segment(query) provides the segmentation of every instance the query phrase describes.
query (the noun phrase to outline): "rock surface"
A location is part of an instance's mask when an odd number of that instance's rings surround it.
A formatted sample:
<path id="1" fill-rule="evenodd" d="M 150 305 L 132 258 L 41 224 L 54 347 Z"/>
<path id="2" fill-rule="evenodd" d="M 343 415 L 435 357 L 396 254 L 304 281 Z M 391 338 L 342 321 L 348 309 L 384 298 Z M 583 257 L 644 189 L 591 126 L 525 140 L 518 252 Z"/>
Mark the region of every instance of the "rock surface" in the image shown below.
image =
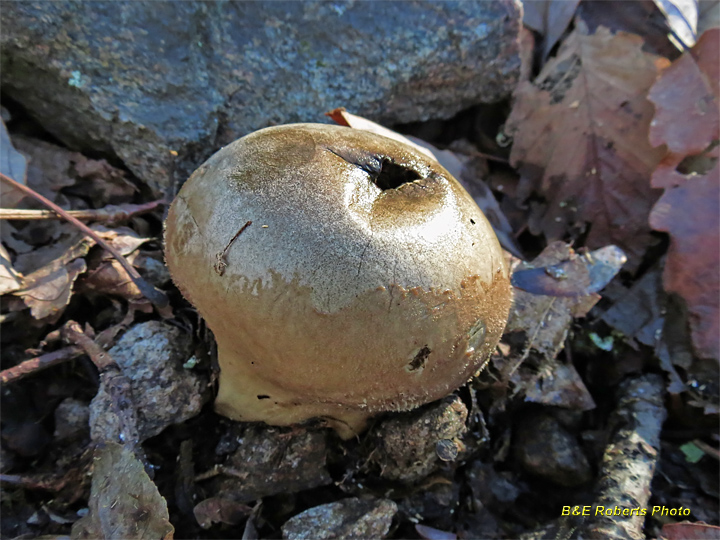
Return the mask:
<path id="1" fill-rule="evenodd" d="M 383 422 L 375 434 L 378 444 L 373 460 L 377 463 L 381 470 L 381 476 L 393 480 L 397 480 L 407 483 L 414 483 L 424 478 L 440 467 L 443 462 L 452 462 L 467 456 L 466 445 L 461 440 L 467 429 L 466 423 L 468 411 L 461 399 L 455 394 L 444 399 L 412 412 L 392 416 Z"/>
<path id="2" fill-rule="evenodd" d="M 158 434 L 169 425 L 182 422 L 198 414 L 204 402 L 203 390 L 207 387 L 201 376 L 183 368 L 183 364 L 193 355 L 191 337 L 177 328 L 158 321 L 150 321 L 135 325 L 126 332 L 109 352 L 131 384 L 133 402 L 138 414 L 138 429 L 141 441 Z M 91 438 L 96 441 L 113 440 L 118 427 L 109 424 L 116 421 L 118 415 L 106 412 L 113 409 L 113 404 L 103 384 L 90 405 L 90 418 Z"/>
<path id="3" fill-rule="evenodd" d="M 397 511 L 397 505 L 392 501 L 384 499 L 378 500 L 353 498 L 349 498 L 337 502 L 326 504 L 312 508 L 293 517 L 282 526 L 283 538 L 291 540 L 317 540 L 337 538 L 342 538 L 348 540 L 358 540 L 372 538 L 384 538 L 388 532 L 394 515 Z"/>
<path id="4" fill-rule="evenodd" d="M 514 443 L 515 456 L 527 472 L 551 481 L 557 484 L 570 487 L 577 486 L 590 481 L 592 477 L 592 472 L 589 464 L 576 438 L 554 417 L 545 413 L 527 415 L 519 425 L 515 434 Z"/>
<path id="5" fill-rule="evenodd" d="M 119 156 L 132 172 L 160 193 L 173 183 L 173 172 L 180 181 L 216 148 L 254 130 L 271 125 L 301 121 L 322 121 L 322 113 L 339 106 L 387 124 L 448 117 L 475 103 L 497 101 L 511 94 L 519 73 L 518 39 L 521 11 L 518 1 L 425 3 L 417 1 L 396 3 L 334 2 L 100 2 L 89 4 L 67 1 L 5 4 L 0 25 L 3 91 L 23 105 L 50 132 L 72 148 Z"/>
<path id="6" fill-rule="evenodd" d="M 231 474 L 220 478 L 214 484 L 213 493 L 240 502 L 247 502 L 279 493 L 291 493 L 333 483 L 326 467 L 326 454 L 327 432 L 310 430 L 299 427 L 291 428 L 279 428 L 250 423 L 237 439 L 239 446 L 224 464 Z"/>
<path id="7" fill-rule="evenodd" d="M 79 436 L 89 431 L 89 404 L 73 398 L 66 398 L 59 404 L 54 413 L 55 421 L 55 429 L 54 436 L 56 440 L 64 440 Z"/>

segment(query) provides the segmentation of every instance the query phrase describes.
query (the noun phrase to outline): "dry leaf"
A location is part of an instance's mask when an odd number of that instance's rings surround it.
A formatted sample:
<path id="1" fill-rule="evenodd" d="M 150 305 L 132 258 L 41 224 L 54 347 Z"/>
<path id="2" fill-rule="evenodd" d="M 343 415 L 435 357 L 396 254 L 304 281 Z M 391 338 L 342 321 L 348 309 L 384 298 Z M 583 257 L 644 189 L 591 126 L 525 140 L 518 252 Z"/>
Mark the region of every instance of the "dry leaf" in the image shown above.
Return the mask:
<path id="1" fill-rule="evenodd" d="M 497 369 L 502 373 L 502 380 L 513 382 L 512 395 L 524 395 L 525 401 L 577 410 L 589 410 L 595 408 L 596 404 L 572 363 L 563 363 L 556 360 L 557 355 L 563 347 L 570 328 L 575 318 L 583 317 L 601 299 L 598 294 L 593 293 L 582 296 L 553 296 L 530 293 L 514 288 L 514 300 L 505 332 L 522 331 L 525 336 L 524 352 L 496 364 Z M 564 242 L 553 242 L 532 263 L 520 262 L 514 273 L 535 269 L 564 268 L 563 281 L 568 289 L 581 290 L 587 287 L 589 269 L 593 266 L 594 252 L 586 256 L 579 256 Z M 522 363 L 527 359 L 534 365 L 529 367 Z M 540 355 L 529 354 L 531 350 L 538 351 Z"/>
<path id="2" fill-rule="evenodd" d="M 14 267 L 25 274 L 20 289 L 12 293 L 21 298 L 27 306 L 31 308 L 31 314 L 36 319 L 43 319 L 47 317 L 59 317 L 70 300 L 73 290 L 73 285 L 78 276 L 86 270 L 84 256 L 88 253 L 93 241 L 76 232 L 76 234 L 63 238 L 57 243 L 43 247 L 17 257 Z"/>
<path id="3" fill-rule="evenodd" d="M 93 252 L 88 260 L 89 268 L 81 283 L 83 289 L 101 293 L 119 296 L 127 300 L 136 301 L 144 298 L 142 293 L 118 260 L 105 250 Z M 126 257 L 129 263 L 134 265 L 134 260 L 138 253 L 137 248 L 152 238 L 141 238 L 137 233 L 126 227 L 121 227 L 110 229 L 96 223 L 92 228 L 100 236 Z"/>
<path id="4" fill-rule="evenodd" d="M 173 538 L 174 528 L 170 523 L 166 501 L 159 493 L 157 488 L 145 471 L 143 466 L 128 447 L 110 442 L 96 448 L 94 460 L 91 493 L 89 504 L 89 514 L 73 524 L 71 536 L 74 540 L 81 539 L 107 539 L 124 538 L 156 540 L 162 539 L 169 540 Z"/>
<path id="5" fill-rule="evenodd" d="M 110 295 L 118 296 L 130 301 L 138 301 L 145 298 L 143 294 L 117 259 L 104 252 L 99 254 L 95 254 L 89 258 L 89 268 L 81 283 L 82 289 Z M 135 260 L 140 252 L 135 251 L 126 257 L 127 261 L 137 268 Z"/>
<path id="6" fill-rule="evenodd" d="M 572 297 L 584 296 L 601 291 L 615 276 L 627 260 L 623 252 L 615 246 L 607 246 L 591 253 L 584 253 L 581 257 L 573 256 L 568 260 L 548 266 L 517 270 L 512 275 L 512 285 L 521 290 L 541 295 Z"/>
<path id="7" fill-rule="evenodd" d="M 126 179 L 124 172 L 110 165 L 104 160 L 89 159 L 81 154 L 50 143 L 29 137 L 19 136 L 14 138 L 16 146 L 29 160 L 27 178 L 27 184 L 39 193 L 56 202 L 56 193 L 63 188 L 65 193 L 76 195 L 90 202 L 96 207 L 129 202 L 138 189 Z"/>
<path id="8" fill-rule="evenodd" d="M 60 190 L 73 185 L 75 181 L 71 174 L 70 169 L 69 151 L 50 143 L 29 137 L 17 136 L 15 140 L 17 148 L 28 159 L 27 180 L 27 185 L 43 196 L 54 202 L 61 204 L 65 202 L 56 198 Z"/>
<path id="9" fill-rule="evenodd" d="M 654 229 L 669 232 L 672 238 L 664 273 L 664 283 L 666 291 L 678 293 L 687 302 L 694 349 L 701 357 L 719 359 L 718 332 L 720 325 L 720 309 L 719 302 L 720 280 L 718 274 L 720 262 L 720 168 L 717 164 L 708 175 L 692 179 L 680 186 L 667 190 L 655 207 L 650 217 L 650 222 Z"/>
<path id="10" fill-rule="evenodd" d="M 337 108 L 325 114 L 339 125 L 350 127 L 354 129 L 360 129 L 378 134 L 408 145 L 413 147 L 420 152 L 426 155 L 432 159 L 436 159 L 431 151 L 413 142 L 405 136 L 362 117 L 349 113 L 343 108 Z"/>
<path id="11" fill-rule="evenodd" d="M 227 498 L 219 497 L 211 497 L 200 502 L 194 507 L 193 512 L 198 523 L 202 528 L 207 529 L 211 527 L 214 523 L 222 523 L 230 525 L 236 525 L 244 519 L 252 512 L 252 508 L 246 505 Z"/>
<path id="12" fill-rule="evenodd" d="M 39 320 L 48 317 L 58 317 L 70 301 L 74 282 L 80 274 L 86 271 L 85 259 L 78 258 L 64 264 L 52 264 L 28 275 L 23 279 L 22 289 L 13 293 L 22 299 L 27 306 L 31 309 L 31 313 L 34 318 Z"/>
<path id="13" fill-rule="evenodd" d="M 85 237 L 83 233 L 73 226 L 69 230 L 69 234 L 62 234 L 56 242 L 37 248 L 17 256 L 14 265 L 16 270 L 26 275 L 37 271 L 44 267 L 57 261 L 68 262 L 77 257 L 84 257 L 88 252 L 94 241 Z"/>
<path id="14" fill-rule="evenodd" d="M 524 331 L 527 338 L 527 347 L 535 350 L 550 358 L 554 358 L 562 348 L 573 318 L 583 317 L 597 302 L 601 297 L 597 294 L 589 294 L 585 296 L 565 297 L 538 295 L 515 289 L 513 305 L 505 332 Z M 563 242 L 553 242 L 531 263 L 521 263 L 514 271 L 521 271 L 526 269 L 558 265 L 575 257 L 574 251 Z M 585 271 L 578 274 L 568 273 L 565 279 L 570 283 L 579 277 L 584 277 Z"/>
<path id="15" fill-rule="evenodd" d="M 560 407 L 582 411 L 595 409 L 596 405 L 591 395 L 574 366 L 570 363 L 565 364 L 554 359 L 542 358 L 538 369 L 518 369 L 513 375 L 511 380 L 515 386 L 513 394 L 523 394 L 525 401 L 549 406 Z"/>
<path id="16" fill-rule="evenodd" d="M 6 294 L 17 290 L 20 288 L 21 284 L 22 275 L 15 271 L 12 264 L 10 256 L 4 246 L 0 243 L 0 295 Z"/>
<path id="17" fill-rule="evenodd" d="M 665 295 L 662 288 L 660 267 L 655 267 L 634 283 L 630 289 L 623 288 L 624 293 L 614 305 L 603 314 L 602 319 L 609 325 L 623 334 L 633 344 L 632 340 L 654 348 L 658 343 L 661 337 L 664 322 L 665 304 Z"/>
<path id="18" fill-rule="evenodd" d="M 94 231 L 103 239 L 123 255 L 128 255 L 134 251 L 142 244 L 153 239 L 142 237 L 130 228 L 122 226 L 111 229 L 99 224 L 95 224 L 90 227 Z"/>
<path id="19" fill-rule="evenodd" d="M 651 147 L 647 139 L 653 108 L 645 96 L 665 59 L 642 51 L 643 41 L 639 36 L 622 33 L 614 35 L 606 28 L 600 27 L 595 34 L 589 35 L 583 22 L 578 20 L 576 30 L 566 39 L 555 58 L 551 59 L 533 84 L 523 82 L 515 93 L 515 104 L 505 129 L 515 137 L 510 160 L 537 191 L 546 197 L 548 204 L 540 220 L 542 230 L 550 240 L 562 238 L 573 226 L 583 230 L 590 224 L 586 245 L 594 249 L 610 243 L 618 245 L 628 254 L 630 267 L 636 267 L 651 240 L 647 217 L 659 194 L 650 187 L 649 178 L 664 152 Z"/>
<path id="20" fill-rule="evenodd" d="M 3 120 L 0 127 L 0 172 L 22 184 L 26 184 L 27 164 L 25 157 L 14 148 L 12 144 L 6 127 Z M 4 208 L 14 208 L 25 196 L 23 193 L 13 188 L 4 182 L 0 181 L 0 202 Z"/>
<path id="21" fill-rule="evenodd" d="M 576 13 L 593 33 L 600 25 L 609 28 L 613 33 L 625 32 L 642 37 L 643 43 L 643 49 L 648 52 L 672 59 L 680 55 L 677 46 L 669 39 L 670 29 L 666 17 L 656 5 L 653 0 L 636 0 L 631 2 L 626 0 L 604 0 L 600 2 L 594 1 L 581 2 Z"/>
<path id="22" fill-rule="evenodd" d="M 698 0 L 653 0 L 655 4 L 662 13 L 666 17 L 668 25 L 672 31 L 671 40 L 680 42 L 676 44 L 680 50 L 694 46 L 696 41 L 697 34 L 698 12 Z"/>
<path id="23" fill-rule="evenodd" d="M 26 253 L 32 250 L 33 246 L 25 242 L 18 238 L 19 231 L 11 224 L 9 220 L 0 220 L 0 239 L 5 246 L 16 254 L 21 254 Z"/>
<path id="24" fill-rule="evenodd" d="M 655 144 L 665 144 L 671 152 L 653 174 L 653 185 L 665 188 L 665 192 L 652 210 L 650 221 L 652 228 L 670 233 L 671 243 L 663 277 L 665 289 L 681 296 L 687 303 L 694 348 L 701 357 L 719 359 L 718 330 L 720 323 L 720 278 L 717 273 L 720 262 L 720 175 L 717 144 L 720 137 L 719 89 L 720 73 L 718 54 L 720 46 L 720 29 L 711 29 L 702 35 L 696 46 L 666 69 L 648 94 L 658 109 L 651 129 L 651 141 Z"/>
<path id="25" fill-rule="evenodd" d="M 684 176 L 675 169 L 686 156 L 701 154 L 719 137 L 720 121 L 719 103 L 720 65 L 717 54 L 720 47 L 720 29 L 715 28 L 705 33 L 691 51 L 685 54 L 664 71 L 648 93 L 648 98 L 655 106 L 655 113 L 650 130 L 650 141 L 654 146 L 667 145 L 670 155 L 653 174 L 653 187 L 670 187 L 684 182 Z"/>
<path id="26" fill-rule="evenodd" d="M 110 165 L 104 160 L 97 160 L 89 159 L 79 153 L 69 153 L 69 158 L 73 167 L 73 171 L 79 180 L 77 188 L 68 191 L 87 198 L 93 202 L 96 207 L 104 206 L 110 204 L 120 204 L 129 202 L 138 190 L 136 186 L 127 179 L 124 172 Z"/>
<path id="27" fill-rule="evenodd" d="M 543 58 L 545 58 L 563 34 L 573 18 L 580 0 L 524 0 L 523 5 L 523 23 L 544 36 L 543 47 Z"/>
<path id="28" fill-rule="evenodd" d="M 720 527 L 709 525 L 703 522 L 699 522 L 693 523 L 685 521 L 678 523 L 668 523 L 664 524 L 659 537 L 664 540 L 716 540 L 720 538 Z"/>

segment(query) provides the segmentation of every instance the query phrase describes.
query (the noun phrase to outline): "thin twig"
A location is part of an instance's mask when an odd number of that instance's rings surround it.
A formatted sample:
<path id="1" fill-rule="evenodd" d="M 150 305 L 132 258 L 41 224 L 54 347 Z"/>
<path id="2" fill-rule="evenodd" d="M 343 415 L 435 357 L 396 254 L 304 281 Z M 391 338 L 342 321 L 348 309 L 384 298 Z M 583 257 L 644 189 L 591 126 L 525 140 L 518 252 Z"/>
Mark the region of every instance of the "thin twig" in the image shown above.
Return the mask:
<path id="1" fill-rule="evenodd" d="M 75 358 L 83 354 L 82 348 L 75 346 L 71 346 L 30 359 L 24 361 L 17 365 L 4 370 L 0 372 L 0 383 L 5 384 L 15 382 L 24 378 L 32 374 L 37 373 L 52 366 L 62 363 Z"/>
<path id="2" fill-rule="evenodd" d="M 527 345 L 522 356 L 520 358 L 513 366 L 506 378 L 507 381 L 526 359 L 529 355 L 535 340 L 538 334 L 540 329 L 544 326 L 545 318 L 552 307 L 557 297 L 552 297 L 547 307 L 541 316 L 531 337 L 527 341 Z"/>
<path id="3" fill-rule="evenodd" d="M 167 295 L 144 280 L 133 266 L 114 248 L 104 240 L 91 229 L 76 218 L 70 215 L 63 209 L 43 196 L 39 194 L 32 189 L 18 182 L 2 173 L 0 173 L 0 179 L 13 187 L 34 198 L 71 223 L 92 239 L 99 245 L 112 254 L 124 268 L 143 295 L 159 308 L 166 307 L 169 303 Z"/>
<path id="4" fill-rule="evenodd" d="M 91 359 L 101 373 L 106 370 L 115 363 L 111 356 L 97 344 L 85 333 L 77 322 L 73 321 L 69 321 L 62 329 L 62 334 L 67 340 L 83 350 Z"/>
<path id="5" fill-rule="evenodd" d="M 70 479 L 67 475 L 61 477 L 49 475 L 29 475 L 7 474 L 0 474 L 0 483 L 24 488 L 25 489 L 37 489 L 58 492 L 62 490 L 67 484 Z"/>
<path id="6" fill-rule="evenodd" d="M 80 220 L 115 223 L 128 220 L 133 216 L 153 211 L 160 206 L 167 203 L 162 199 L 139 205 L 132 204 L 114 205 L 108 205 L 100 209 L 78 210 L 65 210 L 66 214 Z M 12 209 L 0 208 L 0 220 L 39 220 L 52 219 L 60 217 L 57 213 L 51 210 L 23 209 Z"/>
<path id="7" fill-rule="evenodd" d="M 247 221 L 238 231 L 228 243 L 222 251 L 216 254 L 216 259 L 215 270 L 218 274 L 218 275 L 222 276 L 227 266 L 226 256 L 227 252 L 231 246 L 240 235 L 248 227 L 252 224 L 252 221 Z"/>
<path id="8" fill-rule="evenodd" d="M 248 476 L 247 472 L 242 471 L 237 469 L 220 464 L 216 464 L 213 468 L 203 473 L 198 474 L 194 477 L 194 481 L 198 482 L 206 480 L 222 474 L 223 475 L 239 478 L 243 480 L 246 480 Z"/>
<path id="9" fill-rule="evenodd" d="M 65 492 L 65 500 L 70 504 L 79 499 L 84 490 L 84 486 L 89 480 L 89 469 L 92 463 L 92 453 L 87 448 L 78 452 L 70 451 L 71 460 L 69 469 L 60 474 L 0 474 L 0 484 L 14 486 L 30 490 L 44 490 L 54 492 L 59 492 L 68 488 L 73 492 Z"/>
<path id="10" fill-rule="evenodd" d="M 697 439 L 691 441 L 699 448 L 704 451 L 707 455 L 712 457 L 720 461 L 720 451 L 701 440 Z"/>

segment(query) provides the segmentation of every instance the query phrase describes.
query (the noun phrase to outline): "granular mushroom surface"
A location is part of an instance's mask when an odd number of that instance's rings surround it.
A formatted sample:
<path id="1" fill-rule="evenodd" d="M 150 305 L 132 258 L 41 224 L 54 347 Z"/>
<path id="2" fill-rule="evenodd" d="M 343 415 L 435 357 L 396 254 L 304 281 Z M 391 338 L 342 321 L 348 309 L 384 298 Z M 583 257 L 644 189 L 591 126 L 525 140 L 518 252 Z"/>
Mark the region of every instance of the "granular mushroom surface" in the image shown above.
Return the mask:
<path id="1" fill-rule="evenodd" d="M 167 264 L 180 291 L 196 306 L 216 336 L 221 374 L 216 410 L 232 419 L 286 425 L 322 416 L 346 438 L 360 432 L 369 416 L 378 412 L 408 410 L 447 395 L 483 366 L 499 339 L 507 319 L 511 297 L 507 267 L 492 228 L 470 196 L 435 160 L 402 143 L 362 130 L 315 124 L 297 124 L 260 130 L 228 145 L 203 164 L 182 187 L 167 216 L 165 236 Z"/>

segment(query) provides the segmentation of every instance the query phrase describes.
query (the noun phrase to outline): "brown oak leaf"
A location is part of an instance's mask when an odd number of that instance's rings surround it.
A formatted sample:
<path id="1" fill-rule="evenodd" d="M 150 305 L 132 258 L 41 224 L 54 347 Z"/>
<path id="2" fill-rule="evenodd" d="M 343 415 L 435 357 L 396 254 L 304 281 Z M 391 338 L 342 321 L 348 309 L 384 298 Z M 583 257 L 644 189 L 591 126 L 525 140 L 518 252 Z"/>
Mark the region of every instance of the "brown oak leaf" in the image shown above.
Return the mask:
<path id="1" fill-rule="evenodd" d="M 651 143 L 667 145 L 669 153 L 653 174 L 653 186 L 665 188 L 665 192 L 652 210 L 649 220 L 652 228 L 670 233 L 671 243 L 663 276 L 664 288 L 681 296 L 687 303 L 694 349 L 701 357 L 719 359 L 718 332 L 720 325 L 720 276 L 718 270 L 720 266 L 720 170 L 718 162 L 720 132 L 718 51 L 720 47 L 720 28 L 706 31 L 694 48 L 685 54 L 664 71 L 648 94 L 657 110 L 650 132 Z"/>
<path id="2" fill-rule="evenodd" d="M 590 224 L 586 245 L 593 249 L 609 244 L 619 245 L 628 255 L 630 269 L 636 267 L 651 238 L 647 218 L 660 193 L 650 187 L 650 175 L 664 154 L 664 149 L 654 149 L 648 142 L 648 130 L 654 107 L 645 97 L 660 68 L 668 63 L 667 59 L 642 51 L 642 37 L 622 32 L 613 35 L 607 28 L 600 27 L 591 35 L 582 20 L 576 19 L 576 29 L 564 42 L 557 55 L 548 62 L 534 82 L 520 84 L 515 95 L 515 103 L 505 130 L 507 134 L 515 136 L 510 163 L 519 168 L 525 181 L 525 196 L 534 188 L 549 201 L 539 223 L 549 240 L 562 239 L 572 227 L 582 231 Z"/>
<path id="3" fill-rule="evenodd" d="M 672 238 L 663 277 L 665 289 L 669 292 L 675 292 L 684 298 L 687 303 L 694 348 L 699 355 L 705 358 L 720 358 L 718 347 L 718 329 L 720 325 L 719 295 L 720 281 L 718 274 L 720 263 L 720 169 L 717 164 L 708 175 L 693 179 L 680 186 L 667 190 L 653 210 L 649 220 L 654 229 L 669 232 Z"/>

